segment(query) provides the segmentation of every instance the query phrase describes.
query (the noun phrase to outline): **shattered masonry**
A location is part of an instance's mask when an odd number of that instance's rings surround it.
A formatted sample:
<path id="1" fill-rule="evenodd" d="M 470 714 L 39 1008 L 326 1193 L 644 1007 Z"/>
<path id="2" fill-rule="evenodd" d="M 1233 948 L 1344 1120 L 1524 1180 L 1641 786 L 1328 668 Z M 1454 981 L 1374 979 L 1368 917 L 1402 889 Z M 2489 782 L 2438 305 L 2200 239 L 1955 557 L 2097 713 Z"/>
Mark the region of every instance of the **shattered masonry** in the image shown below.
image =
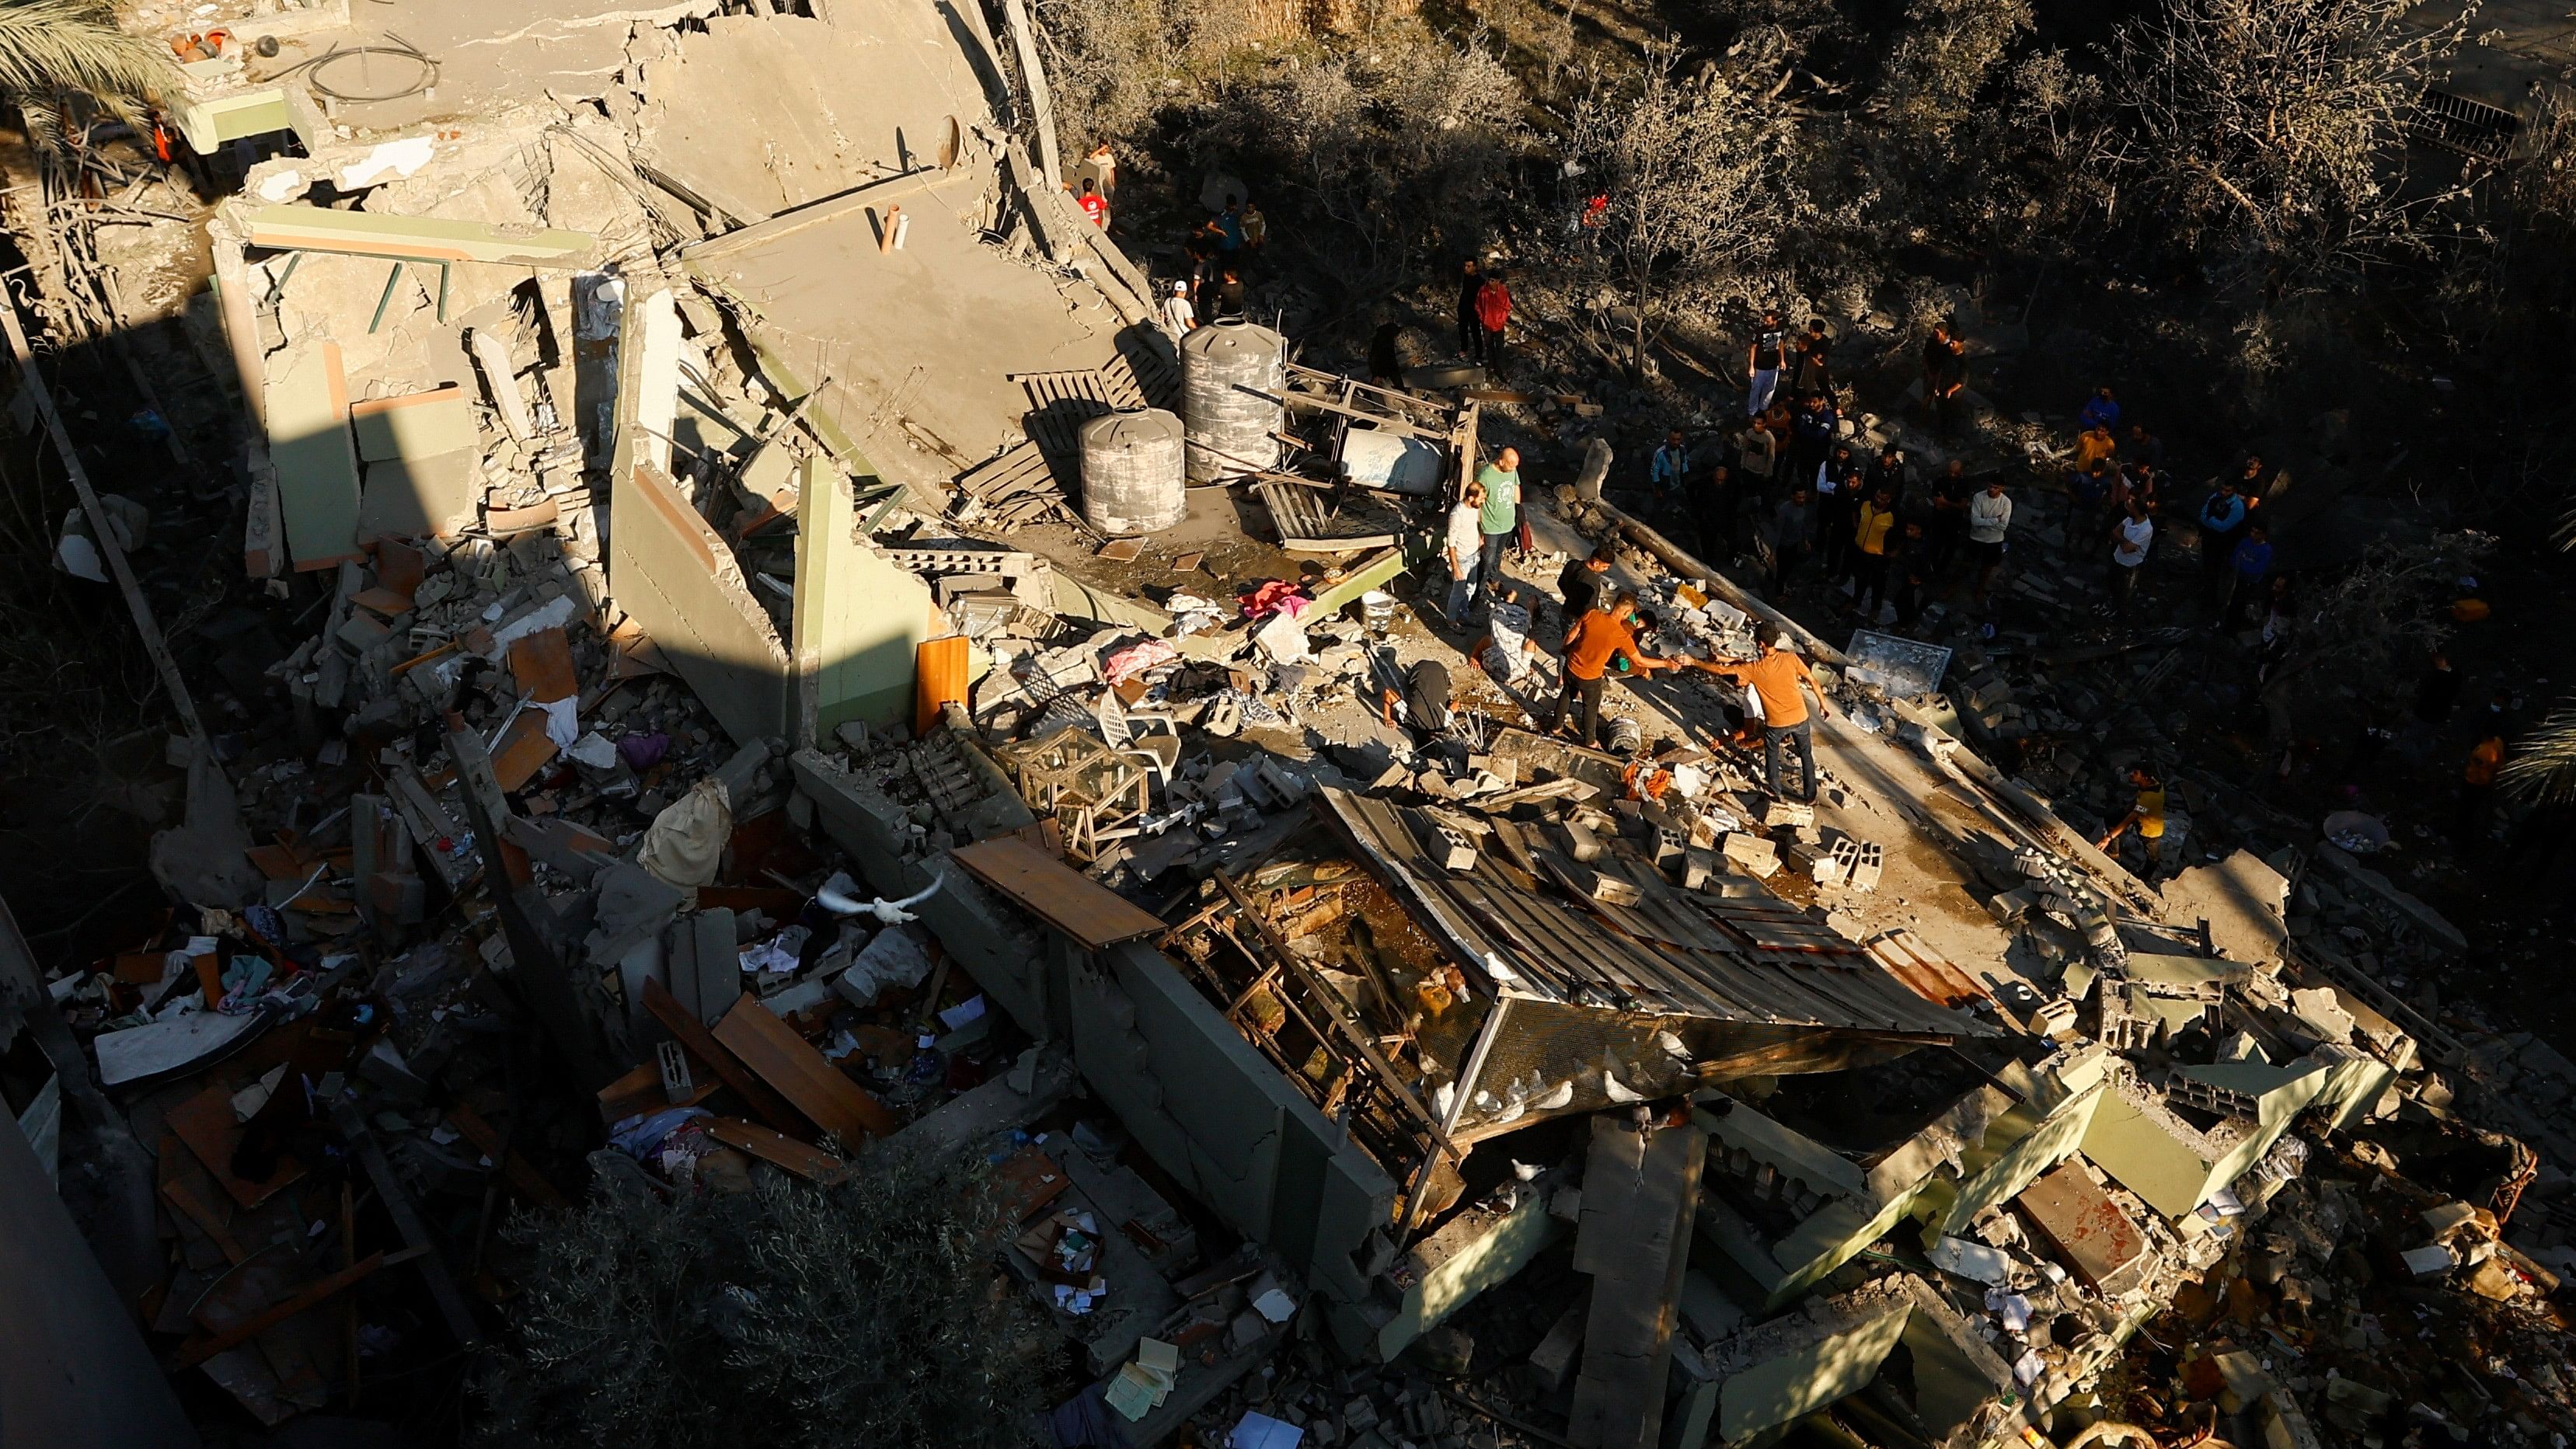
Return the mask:
<path id="1" fill-rule="evenodd" d="M 294 712 L 291 749 L 247 760 L 180 737 L 190 802 L 154 861 L 180 909 L 114 957 L 39 983 L 88 1043 L 59 1086 L 121 1107 L 170 1242 L 108 1267 L 113 1291 L 264 1424 L 329 1405 L 348 1349 L 308 1308 L 404 1273 L 414 1340 L 471 1345 L 499 1323 L 454 1236 L 462 1202 L 568 1203 L 493 1067 L 496 998 L 541 1024 L 558 1072 L 597 1102 L 581 1146 L 683 1191 L 867 1170 L 859 1146 L 886 1136 L 986 1154 L 1020 1212 L 1007 1267 L 1061 1328 L 1132 1444 L 1274 1420 L 1321 1445 L 1773 1443 L 1794 1433 L 1896 1449 L 2124 1433 L 2292 1446 L 2406 1423 L 2454 1438 L 2573 1432 L 2557 1292 L 2570 1263 L 2568 1063 L 2530 1038 L 2456 1039 L 2377 983 L 2370 966 L 2447 960 L 2449 924 L 2333 848 L 2203 864 L 2150 889 L 1966 748 L 1939 686 L 1792 631 L 1838 704 L 1812 809 L 1770 797 L 1707 684 L 1639 687 L 1596 752 L 1530 730 L 1555 682 L 1516 645 L 1563 621 L 1523 578 L 1476 661 L 1430 630 L 1438 493 L 1476 455 L 1477 399 L 1384 391 L 1283 362 L 1277 419 L 1323 460 L 1387 454 L 1376 487 L 1267 470 L 1234 491 L 1279 549 L 1192 499 L 1174 531 L 1106 544 L 1082 522 L 1081 423 L 1118 409 L 1187 409 L 1186 370 L 1141 274 L 1033 161 L 980 6 L 741 15 L 562 4 L 526 35 L 480 4 L 439 7 L 439 94 L 353 104 L 211 62 L 180 125 L 200 152 L 291 130 L 306 152 L 251 164 L 210 230 L 222 333 L 254 424 L 246 572 L 328 602 L 269 675 Z M 1766 605 L 1618 510 L 1567 487 L 1529 501 L 1551 560 L 1605 538 L 1655 609 L 1658 651 L 1742 656 Z M 230 1271 L 331 1214 L 303 1200 L 324 1142 L 399 1223 L 401 1258 Z M 1438 743 L 1380 713 L 1424 658 L 1467 686 L 1457 733 Z M 326 6 L 231 22 L 317 55 L 349 19 Z M 2005 701 L 1963 690 L 1992 730 Z"/>

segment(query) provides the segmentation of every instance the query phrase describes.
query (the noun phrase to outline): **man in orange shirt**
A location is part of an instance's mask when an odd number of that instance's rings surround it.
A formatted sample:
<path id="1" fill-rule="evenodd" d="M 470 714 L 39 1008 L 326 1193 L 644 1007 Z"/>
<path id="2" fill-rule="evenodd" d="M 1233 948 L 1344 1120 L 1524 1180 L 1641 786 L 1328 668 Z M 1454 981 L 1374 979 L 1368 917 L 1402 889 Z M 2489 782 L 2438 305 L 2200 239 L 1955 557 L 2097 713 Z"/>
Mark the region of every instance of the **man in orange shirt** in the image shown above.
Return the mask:
<path id="1" fill-rule="evenodd" d="M 1782 783 L 1783 742 L 1794 740 L 1800 762 L 1803 793 L 1797 799 L 1811 804 L 1817 796 L 1818 780 L 1812 745 L 1812 724 L 1801 688 L 1816 695 L 1816 715 L 1830 719 L 1830 710 L 1803 659 L 1781 645 L 1781 629 L 1767 621 L 1756 627 L 1755 638 L 1762 651 L 1755 660 L 1739 663 L 1690 661 L 1697 667 L 1756 690 L 1764 714 L 1767 781 L 1771 794 L 1787 799 Z"/>
<path id="2" fill-rule="evenodd" d="M 1645 654 L 1634 639 L 1635 595 L 1622 590 L 1607 608 L 1596 606 L 1580 616 L 1566 634 L 1563 687 L 1549 727 L 1552 731 L 1565 724 L 1569 711 L 1579 700 L 1583 717 L 1575 738 L 1587 748 L 1597 747 L 1600 704 L 1607 673 L 1614 659 L 1622 658 L 1641 675 L 1673 662 Z"/>
<path id="3" fill-rule="evenodd" d="M 2500 731 L 2488 727 L 2469 754 L 2464 770 L 2460 815 L 2455 832 L 2463 849 L 2473 848 L 2486 827 L 2495 793 L 2497 773 L 2504 754 L 2504 742 Z"/>

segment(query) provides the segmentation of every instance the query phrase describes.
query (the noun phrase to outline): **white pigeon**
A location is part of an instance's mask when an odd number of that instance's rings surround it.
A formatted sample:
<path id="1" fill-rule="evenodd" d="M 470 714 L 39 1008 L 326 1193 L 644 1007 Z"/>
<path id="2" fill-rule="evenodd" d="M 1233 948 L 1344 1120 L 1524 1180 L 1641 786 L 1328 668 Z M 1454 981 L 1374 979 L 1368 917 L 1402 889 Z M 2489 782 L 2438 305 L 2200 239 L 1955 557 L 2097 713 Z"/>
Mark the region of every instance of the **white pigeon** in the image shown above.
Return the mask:
<path id="1" fill-rule="evenodd" d="M 869 915 L 885 926 L 908 923 L 918 919 L 910 909 L 927 900 L 944 885 L 944 871 L 936 872 L 930 885 L 915 895 L 894 902 L 879 898 L 863 902 L 856 897 L 857 883 L 845 872 L 836 872 L 816 893 L 817 902 L 839 916 Z"/>

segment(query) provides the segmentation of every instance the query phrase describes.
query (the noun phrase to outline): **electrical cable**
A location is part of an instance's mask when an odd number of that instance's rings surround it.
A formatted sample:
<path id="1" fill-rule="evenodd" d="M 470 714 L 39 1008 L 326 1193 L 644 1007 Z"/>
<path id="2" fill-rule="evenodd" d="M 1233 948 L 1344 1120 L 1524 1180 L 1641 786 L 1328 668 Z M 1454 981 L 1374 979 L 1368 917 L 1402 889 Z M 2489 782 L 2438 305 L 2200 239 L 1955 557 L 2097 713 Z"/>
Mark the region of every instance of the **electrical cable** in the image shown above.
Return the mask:
<path id="1" fill-rule="evenodd" d="M 401 37 L 387 32 L 391 45 L 334 45 L 330 50 L 267 77 L 269 82 L 280 81 L 299 72 L 311 72 L 305 78 L 310 89 L 326 98 L 348 104 L 386 103 L 426 93 L 436 87 L 441 71 L 441 62 Z M 322 69 L 336 61 L 371 55 L 389 55 L 413 62 L 421 68 L 420 79 L 406 88 L 380 93 L 352 92 L 335 87 L 322 80 Z"/>

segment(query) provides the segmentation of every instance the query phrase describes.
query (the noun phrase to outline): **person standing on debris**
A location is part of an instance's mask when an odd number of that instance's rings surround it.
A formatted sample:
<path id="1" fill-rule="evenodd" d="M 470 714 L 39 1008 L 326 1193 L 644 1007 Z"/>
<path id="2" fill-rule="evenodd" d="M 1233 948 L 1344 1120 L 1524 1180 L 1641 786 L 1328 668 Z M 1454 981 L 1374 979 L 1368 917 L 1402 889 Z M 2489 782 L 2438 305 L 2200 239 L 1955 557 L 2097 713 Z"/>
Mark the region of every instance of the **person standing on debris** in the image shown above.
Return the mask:
<path id="1" fill-rule="evenodd" d="M 1953 335 L 1947 324 L 1936 324 L 1923 349 L 1925 402 L 1941 438 L 1948 439 L 1956 436 L 1967 377 L 1967 366 L 1964 343 Z"/>
<path id="2" fill-rule="evenodd" d="M 1267 230 L 1266 217 L 1250 199 L 1246 198 L 1241 204 L 1238 220 L 1243 249 L 1252 259 L 1260 257 L 1266 244 Z"/>
<path id="3" fill-rule="evenodd" d="M 1748 418 L 1758 417 L 1769 407 L 1778 387 L 1787 356 L 1787 336 L 1776 311 L 1766 309 L 1762 314 L 1748 347 L 1746 414 Z"/>
<path id="4" fill-rule="evenodd" d="M 1227 321 L 1239 321 L 1244 319 L 1247 303 L 1247 290 L 1234 263 L 1224 263 L 1219 270 L 1220 279 L 1216 285 L 1216 297 L 1212 320 Z"/>
<path id="5" fill-rule="evenodd" d="M 1915 627 L 1924 612 L 1926 591 L 1932 574 L 1926 527 L 1919 519 L 1907 519 L 1889 549 L 1888 575 L 1892 582 L 1891 597 L 1896 610 L 1896 624 L 1899 629 L 1909 631 Z"/>
<path id="6" fill-rule="evenodd" d="M 2486 829 L 2493 805 L 2497 775 L 2504 753 L 2504 739 L 2500 728 L 2488 726 L 2481 729 L 2480 737 L 2469 753 L 2464 769 L 2460 811 L 2455 828 L 2456 837 L 2463 849 L 2472 848 Z"/>
<path id="7" fill-rule="evenodd" d="M 2117 451 L 2118 441 L 2106 424 L 2095 422 L 2084 428 L 2078 435 L 2075 443 L 2074 468 L 2077 472 L 2089 471 L 2095 463 L 2107 463 Z"/>
<path id="8" fill-rule="evenodd" d="M 1368 365 L 1372 382 L 1381 387 L 1399 390 L 1402 386 L 1403 370 L 1398 348 L 1403 324 L 1389 319 L 1381 323 L 1373 332 L 1368 350 Z"/>
<path id="9" fill-rule="evenodd" d="M 2006 494 L 2001 476 L 1989 478 L 1986 489 L 1969 500 L 1966 509 L 1967 549 L 1974 578 L 1974 600 L 1980 608 L 1986 604 L 1992 584 L 2003 564 L 2007 550 L 2006 540 L 2013 514 L 2013 502 Z"/>
<path id="10" fill-rule="evenodd" d="M 1735 551 L 1738 520 L 1742 512 L 1742 500 L 1734 471 L 1727 462 L 1719 461 L 1712 464 L 1693 495 L 1693 516 L 1704 558 L 1722 562 Z"/>
<path id="11" fill-rule="evenodd" d="M 1483 493 L 1478 520 L 1481 532 L 1479 573 L 1484 593 L 1490 598 L 1501 593 L 1503 556 L 1517 533 L 1520 492 L 1519 455 L 1515 448 L 1505 447 L 1492 462 L 1481 469 L 1475 481 Z"/>
<path id="12" fill-rule="evenodd" d="M 1447 514 L 1444 544 L 1450 579 L 1442 614 L 1452 628 L 1465 627 L 1473 586 L 1478 575 L 1484 542 L 1480 525 L 1480 510 L 1485 496 L 1481 485 L 1471 481 Z"/>
<path id="13" fill-rule="evenodd" d="M 2245 616 L 2262 595 L 2264 582 L 2271 570 L 2274 554 L 2264 526 L 2258 523 L 2249 526 L 2243 539 L 2236 544 L 2218 603 L 2215 629 L 2224 632 L 2245 628 Z"/>
<path id="14" fill-rule="evenodd" d="M 2108 531 L 2114 506 L 2112 497 L 2118 477 L 2107 458 L 2098 457 L 2067 475 L 2068 503 L 2066 549 L 2069 557 L 2079 558 L 2089 554 Z"/>
<path id="15" fill-rule="evenodd" d="M 1077 203 L 1096 229 L 1107 231 L 1109 224 L 1107 201 L 1099 192 L 1093 180 L 1087 176 L 1081 180 Z"/>
<path id="16" fill-rule="evenodd" d="M 1114 204 L 1118 188 L 1118 167 L 1114 150 L 1106 141 L 1097 144 L 1087 155 L 1086 161 L 1097 178 L 1100 191 L 1107 200 Z"/>
<path id="17" fill-rule="evenodd" d="M 1815 484 L 1817 473 L 1831 454 L 1838 431 L 1839 413 L 1822 393 L 1807 393 L 1802 396 L 1791 423 L 1791 477 L 1799 483 Z"/>
<path id="18" fill-rule="evenodd" d="M 1887 599 L 1889 584 L 1890 544 L 1896 528 L 1897 509 L 1893 494 L 1882 487 L 1855 511 L 1854 533 L 1845 576 L 1854 589 L 1852 606 L 1866 625 L 1874 623 L 1878 606 Z"/>
<path id="19" fill-rule="evenodd" d="M 1815 525 L 1810 493 L 1803 487 L 1795 487 L 1766 522 L 1766 539 L 1771 550 L 1771 588 L 1774 596 L 1786 600 L 1792 577 L 1799 575 L 1812 549 Z"/>
<path id="20" fill-rule="evenodd" d="M 1738 450 L 1740 467 L 1758 489 L 1771 482 L 1778 471 L 1779 436 L 1758 418 L 1744 428 Z"/>
<path id="21" fill-rule="evenodd" d="M 1550 730 L 1560 730 L 1573 721 L 1569 712 L 1579 704 L 1582 716 L 1573 737 L 1586 748 L 1597 748 L 1600 706 L 1608 672 L 1614 667 L 1644 675 L 1674 662 L 1643 653 L 1632 632 L 1637 619 L 1635 594 L 1622 590 L 1607 608 L 1594 607 L 1575 620 L 1565 637 L 1564 680 Z"/>
<path id="22" fill-rule="evenodd" d="M 2237 479 L 2220 479 L 2215 490 L 2203 504 L 2197 517 L 2202 543 L 2202 564 L 2212 579 L 2223 582 L 2235 541 L 2247 518 L 2246 502 L 2237 491 Z"/>
<path id="23" fill-rule="evenodd" d="M 1844 579 L 1862 494 L 1861 470 L 1848 444 L 1836 444 L 1830 457 L 1806 480 L 1812 484 L 1817 502 L 1818 549 L 1828 583 Z"/>
<path id="24" fill-rule="evenodd" d="M 1476 317 L 1483 332 L 1479 355 L 1488 372 L 1499 372 L 1504 356 L 1504 346 L 1512 311 L 1512 295 L 1500 272 L 1487 277 L 1475 300 Z"/>
<path id="25" fill-rule="evenodd" d="M 1899 445 L 1893 439 L 1882 444 L 1878 455 L 1866 466 L 1863 491 L 1873 494 L 1883 490 L 1902 508 L 1906 502 L 1908 481 L 1907 466 Z"/>
<path id="26" fill-rule="evenodd" d="M 2162 469 L 2165 459 L 2163 442 L 2142 424 L 2133 422 L 2128 431 L 2127 440 L 2123 447 L 2132 465 L 2142 464 L 2148 468 Z"/>
<path id="27" fill-rule="evenodd" d="M 1763 713 L 1765 761 L 1769 793 L 1783 799 L 1792 798 L 1783 790 L 1783 746 L 1794 743 L 1799 760 L 1802 792 L 1796 799 L 1811 804 L 1817 797 L 1818 781 L 1812 743 L 1812 723 L 1802 690 L 1815 695 L 1815 717 L 1831 719 L 1831 712 L 1804 659 L 1783 645 L 1780 626 L 1766 621 L 1756 626 L 1754 638 L 1761 651 L 1755 660 L 1732 663 L 1693 661 L 1694 666 L 1753 689 Z"/>
<path id="28" fill-rule="evenodd" d="M 2089 432 L 2097 429 L 2107 436 L 2116 429 L 2122 411 L 2114 396 L 2113 389 L 2106 385 L 2097 387 L 2093 395 L 2078 413 L 2078 425 L 2083 430 Z"/>
<path id="29" fill-rule="evenodd" d="M 1483 334 L 1477 313 L 1477 304 L 1484 282 L 1478 261 L 1472 258 L 1465 262 L 1456 301 L 1456 315 L 1459 351 L 1461 358 L 1470 363 L 1481 363 Z"/>
<path id="30" fill-rule="evenodd" d="M 1668 508 L 1679 504 L 1688 485 L 1691 457 L 1684 433 L 1679 428 L 1669 431 L 1665 443 L 1657 448 L 1650 461 L 1650 486 L 1655 503 L 1660 508 Z"/>
<path id="31" fill-rule="evenodd" d="M 2115 530 L 2112 560 L 2115 616 L 2124 620 L 2130 615 L 2139 579 L 2156 531 L 2139 502 L 2133 498 L 2128 505 L 2127 514 Z"/>
<path id="32" fill-rule="evenodd" d="M 1823 318 L 1810 320 L 1806 334 L 1799 344 L 1798 357 L 1794 381 L 1795 390 L 1803 393 L 1810 391 L 1831 395 L 1834 389 L 1830 365 L 1831 342 Z"/>
<path id="33" fill-rule="evenodd" d="M 1947 571 L 1966 537 L 1968 505 L 1977 491 L 1965 474 L 1964 461 L 1954 457 L 1945 462 L 1943 472 L 1931 485 L 1925 535 L 1928 556 L 1920 562 L 1928 574 L 1937 575 Z"/>
<path id="34" fill-rule="evenodd" d="M 1599 546 L 1588 556 L 1570 560 L 1561 572 L 1557 582 L 1558 592 L 1563 604 L 1563 616 L 1569 626 L 1596 607 L 1602 585 L 1614 561 L 1612 546 L 1605 543 Z"/>
<path id="35" fill-rule="evenodd" d="M 2162 843 L 2166 827 L 2166 788 L 2152 772 L 2140 767 L 2131 769 L 2129 780 L 2136 793 L 2132 807 L 2097 843 L 2097 849 L 2108 852 L 2120 837 L 2134 828 L 2142 841 L 2149 870 L 2149 884 L 2162 870 Z"/>
<path id="36" fill-rule="evenodd" d="M 1176 279 L 1164 304 L 1164 315 L 1166 324 L 1176 340 L 1192 331 L 1197 325 L 1196 312 L 1191 300 L 1189 283 Z"/>
<path id="37" fill-rule="evenodd" d="M 1217 220 L 1220 253 L 1230 259 L 1245 245 L 1245 235 L 1242 220 L 1243 201 L 1231 198 Z"/>

